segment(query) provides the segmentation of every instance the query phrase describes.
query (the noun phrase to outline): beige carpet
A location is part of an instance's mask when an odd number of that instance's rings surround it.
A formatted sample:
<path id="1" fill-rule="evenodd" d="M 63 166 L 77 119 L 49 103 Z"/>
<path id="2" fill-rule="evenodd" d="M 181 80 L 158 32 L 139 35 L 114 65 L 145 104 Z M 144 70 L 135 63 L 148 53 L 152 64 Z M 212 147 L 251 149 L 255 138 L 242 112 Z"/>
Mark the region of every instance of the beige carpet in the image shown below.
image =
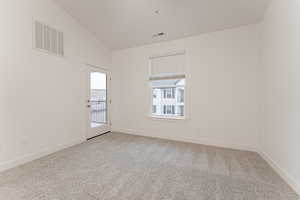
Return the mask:
<path id="1" fill-rule="evenodd" d="M 115 133 L 111 133 L 85 143 L 73 147 L 0 174 L 0 200 L 7 200 L 299 200 L 299 198 L 283 180 L 278 176 L 258 154 L 251 152 L 239 151 L 227 149 L 141 137 Z"/>

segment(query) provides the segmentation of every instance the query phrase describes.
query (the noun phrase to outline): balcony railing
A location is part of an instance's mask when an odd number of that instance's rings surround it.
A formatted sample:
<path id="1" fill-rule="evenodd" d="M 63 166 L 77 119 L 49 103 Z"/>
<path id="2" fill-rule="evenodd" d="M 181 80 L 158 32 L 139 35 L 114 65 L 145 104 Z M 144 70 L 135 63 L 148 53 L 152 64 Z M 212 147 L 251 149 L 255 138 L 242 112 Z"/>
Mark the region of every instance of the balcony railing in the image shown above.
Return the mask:
<path id="1" fill-rule="evenodd" d="M 92 100 L 90 101 L 91 107 L 91 122 L 93 123 L 97 123 L 102 124 L 106 123 L 107 112 L 106 101 L 104 100 Z"/>

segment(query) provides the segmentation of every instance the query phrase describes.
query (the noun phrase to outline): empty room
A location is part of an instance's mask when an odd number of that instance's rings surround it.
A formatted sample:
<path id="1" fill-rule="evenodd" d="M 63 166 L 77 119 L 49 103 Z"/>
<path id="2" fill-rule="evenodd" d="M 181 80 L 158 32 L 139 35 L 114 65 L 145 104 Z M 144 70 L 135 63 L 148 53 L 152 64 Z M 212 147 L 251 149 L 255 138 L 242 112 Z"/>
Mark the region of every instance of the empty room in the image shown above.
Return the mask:
<path id="1" fill-rule="evenodd" d="M 300 200 L 300 0 L 0 0 L 0 22 L 1 26 L 0 45 L 0 200 Z"/>

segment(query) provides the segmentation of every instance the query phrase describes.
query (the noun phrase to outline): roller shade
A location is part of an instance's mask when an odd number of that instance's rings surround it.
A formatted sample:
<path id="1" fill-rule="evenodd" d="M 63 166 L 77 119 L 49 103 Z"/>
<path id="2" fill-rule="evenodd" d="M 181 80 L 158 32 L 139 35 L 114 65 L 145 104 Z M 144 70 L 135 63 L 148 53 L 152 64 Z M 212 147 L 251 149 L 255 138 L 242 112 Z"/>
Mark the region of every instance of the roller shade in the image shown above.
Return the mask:
<path id="1" fill-rule="evenodd" d="M 150 76 L 149 80 L 173 79 L 180 79 L 185 78 L 185 53 L 175 53 L 177 54 L 172 54 L 163 56 L 151 57 L 150 60 Z"/>

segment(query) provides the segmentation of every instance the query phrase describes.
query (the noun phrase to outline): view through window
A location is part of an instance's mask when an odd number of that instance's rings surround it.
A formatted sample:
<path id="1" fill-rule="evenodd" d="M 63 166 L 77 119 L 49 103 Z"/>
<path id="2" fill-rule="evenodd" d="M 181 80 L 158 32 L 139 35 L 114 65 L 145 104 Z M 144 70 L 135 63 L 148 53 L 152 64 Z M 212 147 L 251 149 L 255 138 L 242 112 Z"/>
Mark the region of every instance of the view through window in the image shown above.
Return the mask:
<path id="1" fill-rule="evenodd" d="M 151 81 L 152 93 L 152 115 L 157 116 L 164 116 L 183 117 L 184 115 L 184 99 L 185 83 L 185 79 L 174 79 L 170 80 L 159 80 Z"/>

